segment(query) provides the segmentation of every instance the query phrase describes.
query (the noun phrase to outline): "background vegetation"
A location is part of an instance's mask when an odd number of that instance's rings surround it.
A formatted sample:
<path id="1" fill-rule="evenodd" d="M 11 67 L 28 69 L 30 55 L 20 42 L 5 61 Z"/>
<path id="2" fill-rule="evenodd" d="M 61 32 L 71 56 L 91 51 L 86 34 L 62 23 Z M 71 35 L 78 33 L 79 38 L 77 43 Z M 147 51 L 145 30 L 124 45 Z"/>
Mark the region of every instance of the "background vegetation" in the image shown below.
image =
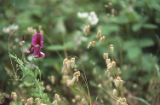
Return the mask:
<path id="1" fill-rule="evenodd" d="M 108 88 L 108 79 L 105 73 L 106 66 L 103 57 L 103 53 L 109 52 L 109 45 L 114 44 L 115 49 L 114 54 L 117 64 L 120 69 L 121 76 L 125 82 L 124 85 L 124 95 L 126 98 L 129 105 L 159 105 L 160 101 L 160 71 L 159 67 L 160 61 L 160 31 L 159 27 L 160 23 L 160 0 L 1 0 L 0 3 L 0 59 L 0 87 L 1 99 L 4 99 L 5 95 L 3 94 L 9 94 L 14 91 L 18 94 L 19 97 L 26 99 L 30 97 L 39 97 L 39 95 L 43 95 L 43 102 L 49 104 L 48 100 L 53 101 L 54 94 L 57 93 L 65 100 L 61 105 L 79 105 L 74 103 L 72 99 L 78 94 L 82 97 L 85 92 L 87 93 L 86 85 L 81 76 L 81 78 L 77 85 L 69 88 L 62 84 L 62 73 L 63 61 L 66 55 L 68 58 L 75 57 L 76 59 L 76 68 L 81 71 L 82 75 L 86 75 L 93 105 L 109 105 L 113 104 L 113 99 L 109 97 L 110 92 L 106 92 Z M 31 42 L 32 35 L 27 32 L 27 28 L 30 27 L 38 28 L 39 24 L 43 27 L 44 33 L 44 47 L 42 50 L 46 55 L 44 59 L 40 58 L 23 65 L 22 59 L 21 47 L 19 43 L 22 39 L 22 35 L 25 35 L 25 47 L 29 49 Z M 86 37 L 83 31 L 84 25 L 88 24 L 86 19 L 82 19 L 77 16 L 77 12 L 90 12 L 95 11 L 99 20 L 97 24 L 90 26 L 90 33 Z M 11 52 L 13 60 L 18 61 L 13 63 L 14 68 L 17 69 L 17 76 L 14 75 L 8 52 L 8 40 L 9 34 L 3 33 L 3 28 L 12 24 L 15 24 L 19 26 L 18 30 L 11 38 L 9 42 L 11 46 Z M 107 38 L 103 43 L 98 42 L 94 48 L 87 49 L 88 43 L 93 40 L 97 33 L 98 28 L 102 30 L 102 34 Z M 31 76 L 26 73 L 28 76 L 21 79 L 25 74 L 25 69 L 31 71 Z M 49 78 L 53 75 L 56 81 L 52 84 Z M 38 83 L 43 81 L 45 86 L 41 87 Z M 49 85 L 52 91 L 48 91 L 45 87 Z M 41 81 L 31 79 L 32 76 L 37 78 Z M 25 54 L 27 63 L 29 54 Z M 18 101 L 15 105 L 21 105 L 21 101 Z M 81 91 L 74 89 L 76 87 L 80 87 Z M 33 70 L 33 68 L 39 71 L 41 71 L 36 73 Z M 41 90 L 42 94 L 36 93 Z M 40 73 L 41 75 L 36 77 Z"/>

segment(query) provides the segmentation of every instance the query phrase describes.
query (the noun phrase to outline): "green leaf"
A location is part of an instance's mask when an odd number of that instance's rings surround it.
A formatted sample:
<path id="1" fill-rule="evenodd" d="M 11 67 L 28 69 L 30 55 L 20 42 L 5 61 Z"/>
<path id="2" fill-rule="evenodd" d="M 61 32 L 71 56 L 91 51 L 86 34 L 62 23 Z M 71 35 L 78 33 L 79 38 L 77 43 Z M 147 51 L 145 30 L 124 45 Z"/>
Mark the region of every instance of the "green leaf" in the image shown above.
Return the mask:
<path id="1" fill-rule="evenodd" d="M 149 70 L 153 70 L 155 67 L 157 61 L 156 57 L 155 57 L 150 54 L 144 54 L 142 57 L 142 61 L 143 69 L 149 71 Z"/>
<path id="2" fill-rule="evenodd" d="M 146 105 L 152 105 L 145 100 L 145 99 L 138 97 L 132 97 L 135 99 L 140 101 Z"/>
<path id="3" fill-rule="evenodd" d="M 20 102 L 11 102 L 10 105 L 24 105 Z"/>
<path id="4" fill-rule="evenodd" d="M 52 45 L 46 48 L 49 50 L 52 51 L 59 51 L 72 49 L 74 47 L 74 43 L 72 42 L 67 42 L 69 43 L 65 43 L 65 45 Z"/>
<path id="5" fill-rule="evenodd" d="M 152 24 L 144 24 L 143 26 L 144 28 L 153 29 L 157 29 L 158 27 L 156 25 Z"/>
<path id="6" fill-rule="evenodd" d="M 106 26 L 105 24 L 102 28 L 102 33 L 103 31 L 104 35 L 108 35 L 113 32 L 119 31 L 119 26 L 118 25 L 108 24 Z"/>
<path id="7" fill-rule="evenodd" d="M 9 57 L 13 58 L 21 67 L 23 65 L 23 61 L 21 60 L 16 56 L 14 56 L 14 55 L 10 53 L 9 56 Z"/>
<path id="8" fill-rule="evenodd" d="M 132 27 L 133 31 L 137 31 L 141 29 L 142 25 L 142 24 L 137 23 L 139 24 L 134 24 Z"/>
<path id="9" fill-rule="evenodd" d="M 133 61 L 137 59 L 141 54 L 142 53 L 140 48 L 138 47 L 133 47 L 128 50 L 128 54 L 127 55 L 129 59 Z"/>
<path id="10" fill-rule="evenodd" d="M 142 47 L 146 47 L 153 46 L 154 45 L 154 41 L 151 39 L 142 39 L 139 43 L 140 46 Z"/>

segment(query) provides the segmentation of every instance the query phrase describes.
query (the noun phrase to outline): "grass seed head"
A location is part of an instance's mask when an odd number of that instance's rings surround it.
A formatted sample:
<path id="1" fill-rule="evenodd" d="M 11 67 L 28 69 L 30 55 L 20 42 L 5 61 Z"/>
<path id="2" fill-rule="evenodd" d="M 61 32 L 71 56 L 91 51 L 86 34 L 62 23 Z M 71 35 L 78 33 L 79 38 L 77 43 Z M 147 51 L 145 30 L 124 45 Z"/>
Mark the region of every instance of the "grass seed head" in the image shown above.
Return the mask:
<path id="1" fill-rule="evenodd" d="M 113 54 L 114 50 L 114 45 L 112 44 L 110 44 L 109 49 L 110 49 L 110 53 Z"/>
<path id="2" fill-rule="evenodd" d="M 108 53 L 104 53 L 103 56 L 104 59 L 108 59 Z"/>
<path id="3" fill-rule="evenodd" d="M 97 38 L 101 37 L 101 31 L 102 30 L 98 29 L 97 36 Z"/>
<path id="4" fill-rule="evenodd" d="M 11 95 L 12 99 L 15 101 L 17 101 L 17 93 L 16 92 L 12 92 Z"/>
<path id="5" fill-rule="evenodd" d="M 84 31 L 85 35 L 88 35 L 90 31 L 90 25 L 87 25 L 84 27 Z"/>
<path id="6" fill-rule="evenodd" d="M 92 45 L 95 46 L 96 45 L 96 41 L 92 41 Z"/>

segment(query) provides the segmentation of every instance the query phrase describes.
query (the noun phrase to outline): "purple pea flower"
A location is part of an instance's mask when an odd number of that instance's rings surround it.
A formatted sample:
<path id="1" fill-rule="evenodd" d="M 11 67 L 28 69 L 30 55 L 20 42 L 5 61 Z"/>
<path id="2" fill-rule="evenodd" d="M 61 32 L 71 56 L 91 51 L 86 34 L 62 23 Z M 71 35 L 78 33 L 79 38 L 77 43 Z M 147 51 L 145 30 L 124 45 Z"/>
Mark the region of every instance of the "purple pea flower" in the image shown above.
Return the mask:
<path id="1" fill-rule="evenodd" d="M 40 57 L 44 58 L 45 56 L 45 54 L 39 50 L 41 50 L 42 47 L 43 49 L 43 36 L 39 33 L 35 34 L 32 38 L 32 42 L 30 50 L 30 53 L 34 53 L 32 54 L 36 57 Z"/>

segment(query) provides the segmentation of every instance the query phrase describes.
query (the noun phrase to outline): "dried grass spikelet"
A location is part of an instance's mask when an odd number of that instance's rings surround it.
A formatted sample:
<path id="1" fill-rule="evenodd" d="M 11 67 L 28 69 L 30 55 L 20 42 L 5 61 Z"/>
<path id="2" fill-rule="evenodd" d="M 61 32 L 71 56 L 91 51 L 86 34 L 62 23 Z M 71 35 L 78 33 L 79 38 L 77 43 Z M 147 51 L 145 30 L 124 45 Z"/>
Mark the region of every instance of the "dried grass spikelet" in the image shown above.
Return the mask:
<path id="1" fill-rule="evenodd" d="M 110 64 L 107 64 L 107 69 L 110 70 L 111 70 L 113 66 L 112 63 L 108 63 Z"/>
<path id="2" fill-rule="evenodd" d="M 126 98 L 124 96 L 123 98 L 119 97 L 117 101 L 117 105 L 128 105 L 126 101 Z"/>
<path id="3" fill-rule="evenodd" d="M 77 82 L 79 80 L 80 72 L 81 71 L 76 71 L 78 72 L 75 72 L 73 76 L 77 79 L 76 80 Z"/>
<path id="4" fill-rule="evenodd" d="M 68 73 L 68 59 L 66 57 L 63 62 L 63 66 L 62 71 L 65 75 L 66 74 Z"/>
<path id="5" fill-rule="evenodd" d="M 70 64 L 71 62 L 70 66 L 71 64 L 71 68 L 74 68 L 75 64 L 75 58 L 73 58 L 75 57 L 71 58 Z"/>
<path id="6" fill-rule="evenodd" d="M 81 96 L 80 95 L 76 95 L 75 98 L 76 100 L 80 100 L 81 98 Z"/>
<path id="7" fill-rule="evenodd" d="M 119 96 L 118 95 L 117 89 L 113 89 L 113 96 L 115 97 Z"/>
<path id="8" fill-rule="evenodd" d="M 111 62 L 113 67 L 116 67 L 116 63 L 117 62 L 113 61 Z"/>
<path id="9" fill-rule="evenodd" d="M 110 70 L 107 69 L 105 72 L 108 77 L 110 77 Z"/>
<path id="10" fill-rule="evenodd" d="M 110 7 L 106 4 L 106 5 L 103 6 L 106 8 Z"/>
<path id="11" fill-rule="evenodd" d="M 99 86 L 97 87 L 102 88 L 102 84 L 101 83 L 97 85 Z"/>
<path id="12" fill-rule="evenodd" d="M 52 92 L 52 89 L 50 85 L 47 85 L 46 88 L 46 90 L 50 92 L 51 90 Z"/>
<path id="13" fill-rule="evenodd" d="M 109 49 L 110 49 L 110 53 L 113 54 L 114 50 L 114 45 L 112 44 L 110 44 Z"/>
<path id="14" fill-rule="evenodd" d="M 111 61 L 109 58 L 107 59 L 106 60 L 106 64 L 108 65 Z"/>
<path id="15" fill-rule="evenodd" d="M 105 36 L 100 37 L 100 41 L 99 39 L 100 42 L 105 40 Z"/>
<path id="16" fill-rule="evenodd" d="M 113 8 L 112 7 L 111 12 L 112 17 L 116 16 L 115 15 L 115 9 Z"/>
<path id="17" fill-rule="evenodd" d="M 59 95 L 59 94 L 56 93 L 54 96 L 55 99 L 52 103 L 52 105 L 57 105 L 58 102 L 62 100 L 61 99 Z"/>
<path id="18" fill-rule="evenodd" d="M 123 85 L 123 80 L 118 76 L 114 81 L 114 83 L 117 88 L 121 88 Z"/>
<path id="19" fill-rule="evenodd" d="M 101 29 L 98 29 L 97 36 L 97 38 L 101 37 Z"/>
<path id="20" fill-rule="evenodd" d="M 89 42 L 87 49 L 88 47 L 88 49 L 92 46 L 92 42 Z"/>
<path id="21" fill-rule="evenodd" d="M 16 92 L 12 92 L 11 94 L 11 98 L 15 101 L 17 101 L 17 93 Z"/>
<path id="22" fill-rule="evenodd" d="M 37 105 L 41 105 L 41 103 L 40 98 L 35 98 L 35 101 Z"/>
<path id="23" fill-rule="evenodd" d="M 111 6 L 112 6 L 112 2 L 109 2 L 108 5 Z"/>
<path id="24" fill-rule="evenodd" d="M 40 33 L 41 34 L 42 34 L 43 36 L 44 32 L 41 25 L 38 26 Z"/>
<path id="25" fill-rule="evenodd" d="M 72 101 L 74 103 L 77 101 L 73 98 Z"/>
<path id="26" fill-rule="evenodd" d="M 51 75 L 50 77 L 50 81 L 53 85 L 55 82 L 55 76 Z"/>
<path id="27" fill-rule="evenodd" d="M 83 97 L 78 105 L 86 105 L 87 103 L 86 99 L 84 98 Z"/>
<path id="28" fill-rule="evenodd" d="M 62 83 L 65 83 L 63 84 L 67 83 L 68 80 L 70 80 L 70 76 L 66 75 L 63 75 L 62 78 Z"/>
<path id="29" fill-rule="evenodd" d="M 44 86 L 44 82 L 42 80 L 40 83 L 41 86 Z"/>
<path id="30" fill-rule="evenodd" d="M 96 41 L 92 41 L 93 48 L 96 44 Z"/>
<path id="31" fill-rule="evenodd" d="M 103 56 L 104 59 L 108 59 L 108 53 L 104 53 Z"/>
<path id="32" fill-rule="evenodd" d="M 67 86 L 71 86 L 76 82 L 79 80 L 80 72 L 81 71 L 78 71 L 74 73 L 73 76 L 72 80 L 68 80 L 67 82 Z"/>
<path id="33" fill-rule="evenodd" d="M 55 95 L 54 95 L 56 100 L 59 101 L 61 101 L 60 95 L 56 93 Z"/>
<path id="34" fill-rule="evenodd" d="M 26 104 L 24 105 L 33 105 L 33 97 L 29 97 L 31 98 L 28 98 Z"/>
<path id="35" fill-rule="evenodd" d="M 62 72 L 65 74 L 68 74 L 71 70 L 72 69 L 75 67 L 75 58 L 74 57 L 70 59 L 72 60 L 68 60 L 67 58 L 64 59 L 63 64 Z"/>
<path id="36" fill-rule="evenodd" d="M 75 80 L 74 76 L 71 80 L 67 80 L 67 85 L 68 87 L 73 85 L 75 81 Z"/>
<path id="37" fill-rule="evenodd" d="M 28 27 L 27 29 L 28 33 L 33 35 L 37 33 L 37 30 L 32 27 Z"/>
<path id="38" fill-rule="evenodd" d="M 85 25 L 84 27 L 84 31 L 85 35 L 89 35 L 88 34 L 90 31 L 90 25 Z"/>
<path id="39" fill-rule="evenodd" d="M 25 99 L 21 99 L 21 101 L 24 105 L 25 102 Z"/>

